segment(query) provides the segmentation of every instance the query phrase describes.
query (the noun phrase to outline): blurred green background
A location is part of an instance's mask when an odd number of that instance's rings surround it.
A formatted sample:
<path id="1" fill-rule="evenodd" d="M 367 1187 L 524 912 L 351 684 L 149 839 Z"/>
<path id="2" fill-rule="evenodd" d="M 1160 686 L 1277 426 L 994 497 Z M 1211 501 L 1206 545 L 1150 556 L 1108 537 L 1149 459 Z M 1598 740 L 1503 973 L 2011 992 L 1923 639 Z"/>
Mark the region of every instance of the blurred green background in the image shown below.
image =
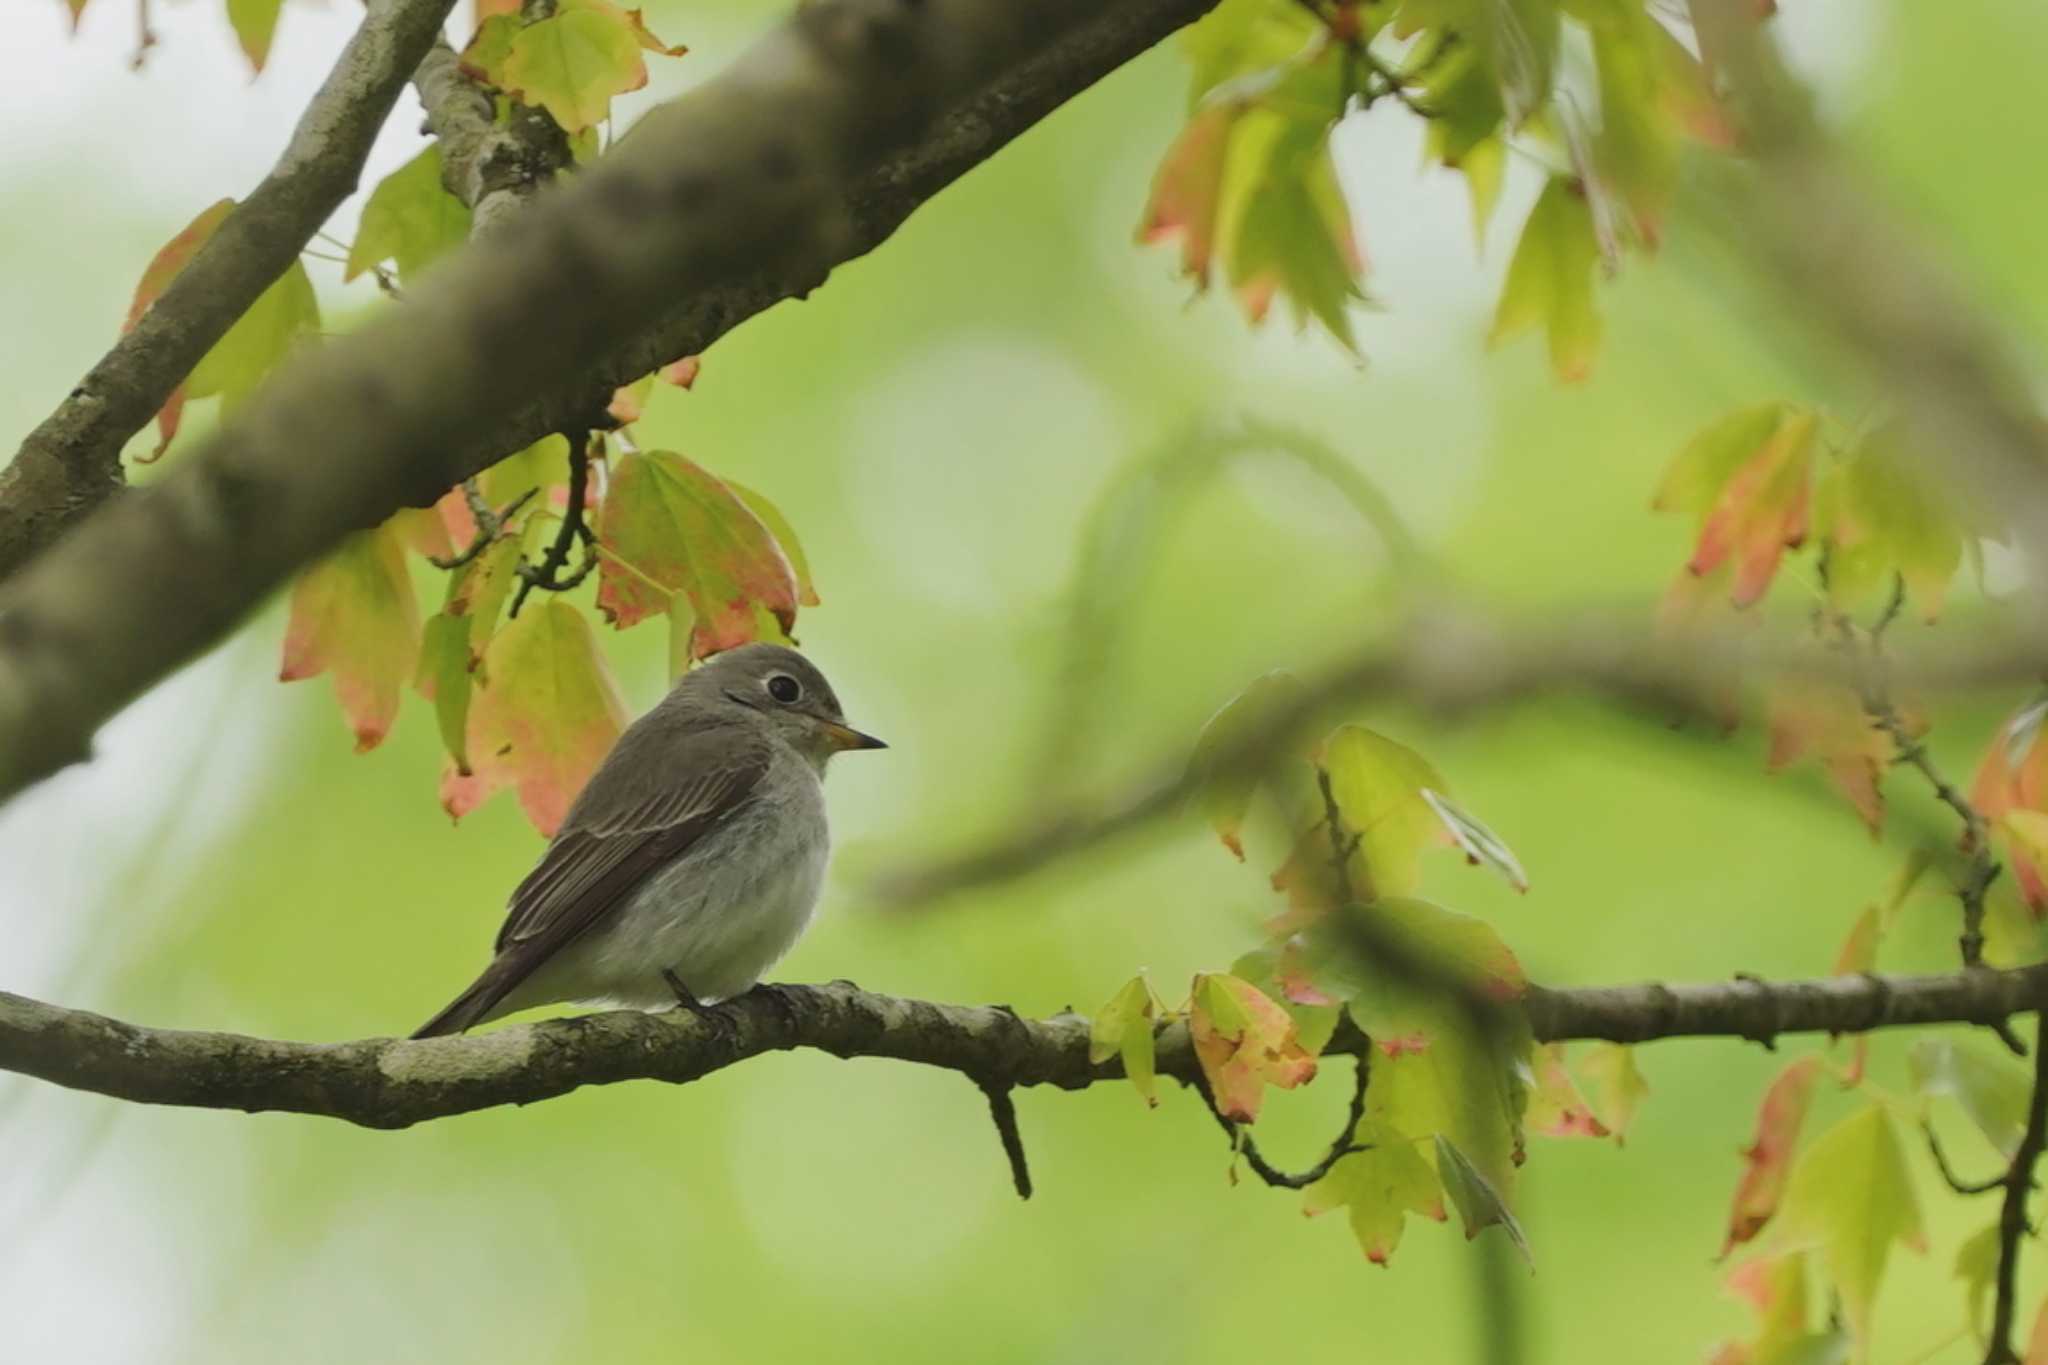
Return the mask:
<path id="1" fill-rule="evenodd" d="M 860 877 L 999 829 L 1008 817 L 1141 777 L 1255 674 L 1329 659 L 1388 623 L 1384 554 L 1318 485 L 1283 464 L 1248 462 L 1201 491 L 1115 582 L 1073 581 L 1080 527 L 1117 470 L 1198 428 L 1249 413 L 1316 433 L 1379 485 L 1461 584 L 1504 608 L 1654 596 L 1684 558 L 1687 529 L 1646 510 L 1660 463 L 1697 425 L 1734 404 L 1783 394 L 1824 401 L 1789 302 L 1743 292 L 1684 232 L 1608 290 L 1610 347 L 1590 385 L 1555 388 L 1535 341 L 1483 351 L 1491 300 L 1536 176 L 1519 168 L 1484 254 L 1473 249 L 1462 183 L 1420 165 L 1420 131 L 1391 107 L 1346 126 L 1336 145 L 1382 309 L 1362 314 L 1363 368 L 1321 338 L 1248 331 L 1225 298 L 1188 299 L 1169 253 L 1131 245 L 1151 166 L 1178 125 L 1184 72 L 1165 49 L 1116 74 L 922 211 L 884 248 L 716 346 L 693 393 L 663 392 L 642 434 L 770 494 L 799 527 L 825 599 L 799 631 L 861 724 L 895 747 L 838 765 L 829 787 L 841 854 L 823 917 L 777 975 L 1037 1012 L 1096 1005 L 1141 965 L 1169 992 L 1250 947 L 1265 881 L 1186 820 L 1023 882 L 901 917 L 863 900 Z M 956 1075 L 806 1054 L 765 1058 L 681 1090 L 633 1084 L 381 1134 L 305 1118 L 160 1111 L 0 1080 L 0 1347 L 11 1359 L 136 1361 L 845 1360 L 1454 1362 L 1474 1358 L 1478 1256 L 1453 1227 L 1414 1224 L 1389 1270 L 1367 1265 L 1338 1214 L 1306 1223 L 1295 1195 L 1227 1181 L 1225 1143 L 1194 1097 L 1174 1090 L 1150 1113 L 1125 1086 L 1018 1097 L 1040 1195 L 1016 1201 L 980 1096 Z M 99 760 L 0 811 L 0 986 L 153 1024 L 323 1040 L 407 1031 L 469 979 L 539 841 L 504 796 L 455 828 L 436 806 L 434 724 L 415 698 L 384 748 L 357 758 L 324 683 L 276 685 L 277 606 L 110 729 Z M 1754 734 L 1715 743 L 1565 700 L 1450 729 L 1368 704 L 1358 714 L 1423 750 L 1524 859 L 1535 885 L 1525 899 L 1445 856 L 1429 870 L 1431 895 L 1489 918 L 1546 984 L 1818 973 L 1901 861 L 1814 780 L 1764 777 Z M 170 6 L 147 71 L 129 74 L 130 9 L 99 0 L 73 41 L 54 1 L 10 15 L 5 41 L 24 76 L 0 96 L 13 150 L 0 171 L 0 321 L 11 360 L 0 429 L 26 431 L 105 347 L 148 254 L 201 206 L 258 178 L 355 11 L 291 5 L 272 68 L 252 84 L 214 0 Z M 1626 1146 L 1533 1140 L 1520 1203 L 1536 1261 L 1522 1303 L 1529 1362 L 1694 1361 L 1747 1325 L 1713 1262 L 1760 1089 L 1780 1060 L 1736 1042 L 1661 1042 L 1639 1054 L 1654 1092 Z M 1969 281 L 2030 342 L 2048 341 L 2037 56 L 2048 49 L 2048 14 L 2018 0 L 1922 5 L 1787 1 L 1781 21 L 1831 120 Z M 1896 1257 L 1878 1305 L 1880 1363 L 1968 1361 L 1953 1249 L 1992 1214 L 1928 1188 L 1929 1252 Z M 1047 775 L 1049 701 L 1070 649 L 1075 594 L 1118 601 L 1085 679 L 1086 744 L 1069 786 Z M 657 30 L 694 51 L 631 107 L 713 71 L 782 7 L 731 2 L 650 5 Z M 1343 1108 L 1344 1068 L 1260 1121 L 1266 1151 L 1305 1164 Z M 1882 965 L 1934 969 L 1952 955 L 1953 904 L 1923 892 Z M 1994 699 L 1937 710 L 1936 757 L 1965 774 L 1999 715 Z M 607 642 L 636 711 L 664 686 L 658 624 Z M 412 154 L 417 117 L 402 110 L 378 150 L 378 174 Z M 1905 779 L 1892 780 L 1900 827 L 1941 817 Z M 1903 1089 L 1902 1038 L 1875 1048 L 1875 1079 Z M 332 318 L 366 302 L 313 262 Z M 1957 1136 L 1973 1172 L 1993 1154 Z"/>

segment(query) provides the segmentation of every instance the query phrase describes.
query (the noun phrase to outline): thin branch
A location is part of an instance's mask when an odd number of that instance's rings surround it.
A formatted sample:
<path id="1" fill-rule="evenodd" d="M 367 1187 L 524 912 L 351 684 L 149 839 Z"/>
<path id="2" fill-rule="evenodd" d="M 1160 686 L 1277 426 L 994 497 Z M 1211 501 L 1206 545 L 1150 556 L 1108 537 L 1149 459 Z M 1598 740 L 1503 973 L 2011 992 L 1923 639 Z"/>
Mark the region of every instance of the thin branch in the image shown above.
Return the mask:
<path id="1" fill-rule="evenodd" d="M 289 268 L 308 241 L 357 184 L 370 148 L 408 78 L 435 40 L 455 0 L 369 0 L 364 17 L 309 104 L 274 168 L 238 205 L 156 301 L 75 386 L 58 408 L 25 438 L 13 460 L 0 470 L 0 580 L 11 574 L 124 486 L 119 458 L 126 441 L 146 425 L 203 356 L 269 285 Z M 151 41 L 144 7 L 143 43 Z"/>
<path id="2" fill-rule="evenodd" d="M 1027 1200 L 1032 1196 L 1033 1188 L 1011 1088 L 1007 1083 L 984 1081 L 979 1083 L 988 1101 L 990 1112 L 1009 1165 L 1015 1190 L 1020 1198 Z"/>
<path id="3" fill-rule="evenodd" d="M 459 1113 L 550 1099 L 585 1086 L 645 1078 L 685 1084 L 762 1053 L 805 1047 L 844 1057 L 888 1058 L 948 1069 L 974 1079 L 997 1076 L 1007 1085 L 1077 1089 L 1122 1076 L 1120 1061 L 1089 1062 L 1090 1020 L 1074 1013 L 1026 1020 L 1005 1009 L 951 1005 L 879 995 L 835 984 L 762 988 L 700 1015 L 626 1011 L 508 1026 L 477 1035 L 419 1040 L 380 1038 L 333 1044 L 274 1041 L 228 1034 L 151 1029 L 0 992 L 0 1068 L 129 1101 L 227 1110 L 298 1112 L 379 1128 L 399 1128 Z M 1980 968 L 1920 977 L 1843 976 L 1769 983 L 1726 982 L 1528 991 L 1521 1003 L 1537 1041 L 1596 1039 L 1632 1043 L 1682 1036 L 1750 1037 L 1791 1033 L 1836 1033 L 1943 1023 L 1984 1023 L 2034 1011 L 2048 995 L 2048 964 L 2005 971 Z M 1200 1072 L 1184 1022 L 1163 1024 L 1156 1041 L 1158 1074 L 1192 1083 Z M 1345 1021 L 1324 1053 L 1356 1055 L 1365 1039 Z"/>
<path id="4" fill-rule="evenodd" d="M 1267 1186 L 1302 1190 L 1322 1179 L 1345 1157 L 1371 1149 L 1355 1141 L 1356 1129 L 1362 1119 L 1370 1073 L 1370 1047 L 1361 1040 L 1355 1055 L 1354 1086 L 1344 1125 L 1320 1159 L 1301 1172 L 1290 1172 L 1272 1165 L 1261 1153 L 1247 1126 L 1226 1117 L 1218 1108 L 1205 1078 L 1198 1072 L 1191 1083 L 1203 1099 L 1208 1110 L 1231 1139 L 1233 1150 L 1243 1156 L 1247 1165 Z"/>
<path id="5" fill-rule="evenodd" d="M 2001 1211 L 1994 1316 L 1984 1365 L 2019 1365 L 2020 1359 L 2011 1339 L 2017 1312 L 2017 1272 L 2021 1238 L 2028 1232 L 2027 1202 L 2034 1185 L 2034 1169 L 2048 1141 L 2048 1036 L 2037 1036 L 2033 1084 L 2027 1125 L 2004 1180 L 2005 1192 Z"/>
<path id="6" fill-rule="evenodd" d="M 515 516 L 519 509 L 539 491 L 537 487 L 523 491 L 502 509 L 494 509 L 483 495 L 479 482 L 475 477 L 463 481 L 460 487 L 475 527 L 475 533 L 469 545 L 450 556 L 427 555 L 428 561 L 439 569 L 452 570 L 462 567 L 474 560 L 503 533 L 506 524 Z"/>
<path id="7" fill-rule="evenodd" d="M 1930 1153 L 1942 1177 L 1954 1193 L 1965 1196 L 1972 1196 L 2004 1189 L 2009 1176 L 2005 1173 L 1979 1181 L 1966 1180 L 1956 1173 L 1945 1152 L 1931 1123 L 1922 1121 L 1922 1131 Z"/>
<path id="8" fill-rule="evenodd" d="M 86 753 L 93 730 L 137 694 L 236 625 L 292 571 L 404 505 L 424 506 L 500 457 L 603 406 L 614 388 L 679 356 L 697 354 L 746 317 L 817 287 L 837 264 L 879 245 L 915 208 L 1085 87 L 1212 7 L 1214 0 L 948 0 L 821 0 L 801 7 L 720 75 L 648 114 L 600 160 L 451 257 L 366 327 L 285 363 L 219 431 L 187 453 L 164 478 L 118 501 L 0 589 L 0 798 Z M 139 427 L 161 398 L 137 404 Z"/>
<path id="9" fill-rule="evenodd" d="M 537 587 L 552 592 L 565 592 L 583 583 L 598 563 L 597 537 L 588 524 L 586 510 L 591 444 L 600 438 L 594 430 L 584 429 L 569 435 L 569 464 L 568 501 L 557 533 L 538 565 L 520 564 L 518 574 L 520 581 L 507 615 L 515 618 L 530 592 Z M 574 571 L 566 570 L 570 554 L 580 544 L 582 548 L 581 560 Z"/>

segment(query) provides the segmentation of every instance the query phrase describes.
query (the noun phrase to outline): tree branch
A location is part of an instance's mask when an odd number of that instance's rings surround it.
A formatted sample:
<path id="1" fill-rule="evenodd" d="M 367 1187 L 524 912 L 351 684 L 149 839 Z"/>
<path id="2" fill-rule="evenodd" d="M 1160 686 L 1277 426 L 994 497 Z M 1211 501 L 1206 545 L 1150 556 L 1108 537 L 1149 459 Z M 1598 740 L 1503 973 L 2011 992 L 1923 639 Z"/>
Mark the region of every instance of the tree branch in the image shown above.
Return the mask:
<path id="1" fill-rule="evenodd" d="M 222 430 L 149 488 L 109 506 L 0 590 L 0 798 L 85 753 L 93 730 L 136 694 L 224 634 L 294 569 L 406 504 L 424 505 L 499 456 L 576 419 L 600 392 L 706 345 L 748 315 L 819 284 L 833 266 L 874 246 L 917 205 L 1083 87 L 1211 7 L 1205 0 L 822 0 L 804 7 L 720 76 L 646 117 L 601 160 L 452 257 L 376 323 L 287 363 Z"/>
<path id="2" fill-rule="evenodd" d="M 2017 1272 L 2021 1238 L 2028 1232 L 2027 1203 L 2034 1186 L 2034 1169 L 2048 1143 L 2048 1031 L 2036 1037 L 2034 1077 L 2027 1124 L 2003 1182 L 2005 1189 L 2001 1212 L 1994 1315 L 1985 1365 L 2019 1365 L 2020 1357 L 2011 1340 L 2017 1312 Z"/>
<path id="3" fill-rule="evenodd" d="M 416 1040 L 378 1038 L 332 1044 L 273 1041 L 228 1034 L 151 1029 L 0 992 L 0 1068 L 134 1102 L 252 1111 L 297 1112 L 387 1129 L 486 1108 L 546 1100 L 585 1086 L 648 1078 L 682 1085 L 764 1053 L 810 1047 L 836 1056 L 888 1058 L 956 1071 L 977 1083 L 1078 1089 L 1122 1075 L 1119 1061 L 1090 1064 L 1088 1019 L 1075 1013 L 1025 1020 L 1003 1008 L 959 1006 L 892 997 L 837 984 L 765 987 L 702 1013 L 625 1011 L 510 1026 L 479 1035 Z M 1931 976 L 1844 976 L 1770 983 L 1751 981 L 1531 990 L 1523 1004 L 1537 1040 L 1599 1039 L 1629 1043 L 1683 1036 L 1762 1038 L 1801 1032 L 1846 1032 L 1947 1023 L 1988 1024 L 2037 1009 L 2048 996 L 2048 964 L 2003 971 L 1978 968 Z M 1158 1073 L 1193 1083 L 1200 1072 L 1185 1025 L 1175 1020 L 1159 1030 Z M 1346 1023 L 1325 1052 L 1355 1055 L 1364 1039 Z"/>
<path id="4" fill-rule="evenodd" d="M 45 420 L 26 437 L 13 461 L 0 470 L 0 580 L 11 574 L 123 486 L 120 457 L 126 441 L 147 424 L 210 348 L 297 257 L 308 241 L 357 185 L 369 150 L 411 73 L 435 41 L 455 0 L 367 0 L 365 16 L 306 110 L 274 168 L 230 213 L 196 257 Z"/>

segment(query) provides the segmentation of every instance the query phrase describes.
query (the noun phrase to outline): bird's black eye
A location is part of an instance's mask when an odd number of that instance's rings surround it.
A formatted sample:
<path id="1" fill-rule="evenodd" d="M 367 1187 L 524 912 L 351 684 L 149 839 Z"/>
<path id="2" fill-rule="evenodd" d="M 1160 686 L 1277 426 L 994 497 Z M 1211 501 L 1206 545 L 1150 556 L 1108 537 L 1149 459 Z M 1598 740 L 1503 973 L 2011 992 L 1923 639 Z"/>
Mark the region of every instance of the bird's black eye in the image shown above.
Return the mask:
<path id="1" fill-rule="evenodd" d="M 766 681 L 766 688 L 773 699 L 782 704 L 793 704 L 802 697 L 802 687 L 796 679 L 786 674 L 777 673 L 770 676 Z"/>

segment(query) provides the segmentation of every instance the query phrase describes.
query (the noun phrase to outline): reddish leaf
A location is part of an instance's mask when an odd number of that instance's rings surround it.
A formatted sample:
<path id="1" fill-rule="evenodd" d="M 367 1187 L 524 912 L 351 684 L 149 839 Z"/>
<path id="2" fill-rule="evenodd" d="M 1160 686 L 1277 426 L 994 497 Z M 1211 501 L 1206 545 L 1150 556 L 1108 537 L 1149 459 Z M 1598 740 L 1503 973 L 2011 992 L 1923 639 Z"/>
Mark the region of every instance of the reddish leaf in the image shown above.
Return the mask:
<path id="1" fill-rule="evenodd" d="M 1533 1059 L 1535 1086 L 1531 1089 L 1525 1119 L 1527 1126 L 1542 1135 L 1554 1137 L 1606 1137 L 1610 1131 L 1594 1113 L 1566 1065 L 1563 1045 L 1549 1044 L 1536 1048 Z"/>
<path id="2" fill-rule="evenodd" d="M 1747 1164 L 1734 1197 L 1727 1236 L 1721 1254 L 1725 1257 L 1734 1247 L 1755 1237 L 1775 1214 L 1784 1193 L 1791 1162 L 1821 1067 L 1820 1058 L 1808 1055 L 1783 1067 L 1767 1091 L 1761 1105 L 1754 1140 L 1742 1153 Z"/>
<path id="3" fill-rule="evenodd" d="M 1689 511 L 1699 519 L 1698 541 L 1687 568 L 1693 575 L 1706 575 L 1728 562 L 1734 566 L 1731 601 L 1745 607 L 1760 598 L 1774 575 L 1784 549 L 1800 544 L 1807 533 L 1817 415 L 1785 403 L 1768 403 L 1730 413 L 1695 436 L 1671 463 L 1653 505 L 1656 509 Z"/>
<path id="4" fill-rule="evenodd" d="M 1180 240 L 1183 270 L 1206 287 L 1216 244 L 1217 220 L 1231 129 L 1244 106 L 1221 101 L 1196 114 L 1177 137 L 1155 174 L 1151 192 L 1137 235 L 1143 245 Z"/>
<path id="5" fill-rule="evenodd" d="M 2037 920 L 2048 914 L 2048 863 L 2035 852 L 2030 841 L 2021 837 L 2009 815 L 2018 812 L 2048 812 L 2048 747 L 2042 744 L 2043 719 L 2048 703 L 2036 701 L 2023 708 L 2002 725 L 1981 762 L 1972 785 L 1971 800 L 1979 812 L 1999 835 L 2028 908 Z"/>
<path id="6" fill-rule="evenodd" d="M 348 538 L 338 550 L 300 575 L 293 588 L 279 679 L 290 682 L 330 672 L 341 709 L 355 731 L 358 752 L 373 748 L 384 738 L 395 718 L 405 682 L 412 675 L 421 640 L 418 610 L 398 536 L 387 526 Z"/>
<path id="7" fill-rule="evenodd" d="M 543 835 L 554 835 L 574 798 L 623 730 L 626 710 L 585 616 L 575 606 L 558 598 L 531 606 L 496 634 L 485 651 L 482 676 L 470 708 L 467 749 L 475 775 L 466 779 L 451 769 L 442 786 L 443 804 L 457 818 L 501 786 L 513 786 L 529 819 Z"/>
<path id="8" fill-rule="evenodd" d="M 1313 1078 L 1317 1068 L 1315 1059 L 1299 1044 L 1295 1023 L 1285 1010 L 1250 984 L 1227 974 L 1197 974 L 1192 985 L 1189 1025 L 1192 1042 L 1220 1114 L 1243 1123 L 1255 1120 L 1268 1084 L 1291 1089 Z"/>
<path id="9" fill-rule="evenodd" d="M 151 260 L 138 284 L 122 329 L 124 335 L 134 328 L 143 314 L 212 235 L 234 207 L 233 199 L 222 199 L 210 206 L 161 248 Z M 182 383 L 169 397 L 157 416 L 160 440 L 148 460 L 159 458 L 174 438 L 180 422 L 185 399 Z"/>
<path id="10" fill-rule="evenodd" d="M 1632 1050 L 1628 1046 L 1608 1043 L 1595 1043 L 1581 1056 L 1580 1069 L 1592 1094 L 1594 1112 L 1620 1145 L 1623 1141 L 1649 1089 L 1647 1082 L 1636 1067 Z"/>
<path id="11" fill-rule="evenodd" d="M 1768 1365 L 1769 1361 L 1788 1364 L 1795 1359 L 1829 1359 L 1821 1355 L 1807 1357 L 1796 1354 L 1796 1347 L 1808 1339 L 1809 1309 L 1805 1253 L 1793 1253 L 1748 1260 L 1730 1272 L 1724 1284 L 1731 1294 L 1749 1304 L 1758 1316 L 1757 1334 L 1749 1343 L 1726 1342 L 1712 1359 L 1712 1365 Z"/>
<path id="12" fill-rule="evenodd" d="M 598 605 L 619 629 L 668 611 L 671 597 L 680 591 L 688 599 L 695 616 L 690 637 L 690 656 L 701 658 L 761 637 L 764 612 L 784 634 L 794 626 L 801 591 L 789 560 L 761 519 L 723 482 L 678 454 L 658 451 L 626 454 L 614 467 L 600 520 L 600 541 L 607 553 L 601 565 Z"/>
<path id="13" fill-rule="evenodd" d="M 2048 1301 L 2044 1301 L 2037 1313 L 2033 1328 L 2029 1338 L 2023 1365 L 2048 1365 Z"/>
<path id="14" fill-rule="evenodd" d="M 651 395 L 656 376 L 648 374 L 628 385 L 617 388 L 614 392 L 607 408 L 608 415 L 622 425 L 629 425 L 640 420 L 644 415 L 647 403 Z"/>
<path id="15" fill-rule="evenodd" d="M 692 388 L 701 370 L 701 356 L 685 356 L 660 368 L 656 373 L 663 382 L 687 390 Z"/>

